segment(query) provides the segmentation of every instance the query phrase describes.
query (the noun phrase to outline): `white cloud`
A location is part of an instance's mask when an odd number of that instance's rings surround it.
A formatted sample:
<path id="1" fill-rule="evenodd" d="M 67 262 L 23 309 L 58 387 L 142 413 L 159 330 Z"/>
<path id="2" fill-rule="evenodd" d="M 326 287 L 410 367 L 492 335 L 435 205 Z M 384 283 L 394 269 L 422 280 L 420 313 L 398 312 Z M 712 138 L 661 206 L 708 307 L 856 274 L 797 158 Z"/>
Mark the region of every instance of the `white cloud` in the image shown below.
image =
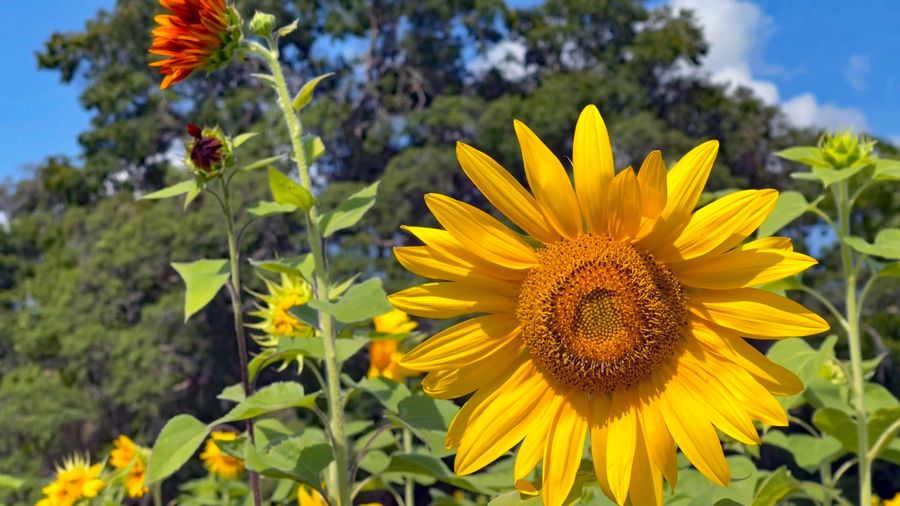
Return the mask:
<path id="1" fill-rule="evenodd" d="M 497 70 L 503 78 L 512 81 L 518 81 L 532 74 L 537 69 L 534 64 L 526 65 L 525 60 L 527 48 L 521 41 L 506 39 L 490 47 L 485 53 L 471 60 L 468 64 L 468 68 L 473 74 L 480 75 L 486 73 L 493 69 Z"/>
<path id="2" fill-rule="evenodd" d="M 844 77 L 850 86 L 857 91 L 864 91 L 867 86 L 867 79 L 870 69 L 869 59 L 866 55 L 856 54 L 850 57 L 847 64 L 843 68 Z"/>
<path id="3" fill-rule="evenodd" d="M 782 103 L 778 87 L 774 82 L 755 77 L 751 68 L 768 69 L 771 74 L 772 67 L 759 60 L 758 55 L 762 45 L 773 30 L 773 21 L 758 5 L 749 0 L 670 0 L 669 4 L 674 10 L 687 9 L 693 11 L 696 20 L 702 29 L 709 48 L 701 63 L 703 70 L 709 73 L 713 82 L 726 83 L 730 89 L 740 86 L 750 88 L 765 104 L 780 104 L 789 121 L 800 127 L 834 128 L 851 126 L 863 130 L 867 123 L 863 112 L 851 107 L 842 107 L 833 103 L 820 103 L 813 93 L 804 93 Z M 845 76 L 852 85 L 865 87 L 865 77 L 869 70 L 868 61 L 863 55 L 856 55 L 849 60 Z"/>

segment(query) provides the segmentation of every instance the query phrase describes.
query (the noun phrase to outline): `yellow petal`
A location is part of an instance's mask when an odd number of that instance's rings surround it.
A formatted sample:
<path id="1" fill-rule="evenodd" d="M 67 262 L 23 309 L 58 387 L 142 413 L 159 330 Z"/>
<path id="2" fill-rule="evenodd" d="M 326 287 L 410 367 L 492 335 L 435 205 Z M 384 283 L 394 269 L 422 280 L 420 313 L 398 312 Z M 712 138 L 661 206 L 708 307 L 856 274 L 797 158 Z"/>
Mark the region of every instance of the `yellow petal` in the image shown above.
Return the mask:
<path id="1" fill-rule="evenodd" d="M 625 503 L 629 488 L 634 458 L 637 424 L 637 419 L 635 411 L 636 392 L 632 389 L 613 391 L 609 414 L 606 455 L 607 472 L 610 488 L 617 503 L 621 505 Z"/>
<path id="2" fill-rule="evenodd" d="M 457 415 L 448 431 L 448 441 L 454 432 L 454 426 L 459 418 L 464 423 L 465 428 L 459 442 L 455 463 L 455 470 L 458 475 L 466 475 L 475 472 L 494 461 L 522 440 L 532 427 L 544 415 L 540 408 L 551 400 L 552 390 L 542 375 L 529 361 L 526 366 L 516 373 L 506 382 L 485 398 L 483 402 L 477 403 L 469 413 L 464 414 L 465 409 L 474 399 L 470 400 Z"/>
<path id="3" fill-rule="evenodd" d="M 412 315 L 429 318 L 450 318 L 471 313 L 501 313 L 514 311 L 517 302 L 515 298 L 486 290 L 484 287 L 461 282 L 433 282 L 405 289 L 388 296 L 389 300 L 394 307 Z"/>
<path id="4" fill-rule="evenodd" d="M 736 367 L 729 367 L 728 362 L 712 360 L 718 377 L 751 417 L 771 426 L 788 426 L 788 418 L 784 409 L 764 387 L 746 371 Z"/>
<path id="5" fill-rule="evenodd" d="M 731 331 L 717 327 L 693 318 L 690 323 L 691 330 L 690 335 L 703 347 L 722 356 L 744 369 L 769 391 L 776 395 L 785 396 L 794 395 L 803 391 L 804 386 L 801 380 L 791 371 L 773 362 L 746 341 Z"/>
<path id="6" fill-rule="evenodd" d="M 559 239 L 559 235 L 547 221 L 534 198 L 512 175 L 486 154 L 463 143 L 457 143 L 457 157 L 465 173 L 495 207 L 529 235 L 544 243 L 550 243 Z"/>
<path id="7" fill-rule="evenodd" d="M 761 249 L 757 250 L 735 250 L 714 256 L 709 255 L 682 262 L 668 264 L 671 270 L 682 284 L 696 288 L 719 289 L 733 289 L 760 285 L 781 279 L 804 271 L 818 262 L 814 258 L 795 252 L 776 249 Z"/>
<path id="8" fill-rule="evenodd" d="M 678 472 L 675 443 L 662 417 L 659 407 L 659 394 L 652 389 L 651 382 L 646 381 L 639 384 L 639 394 L 641 402 L 639 419 L 650 460 L 654 467 L 660 470 L 674 491 L 677 482 Z"/>
<path id="9" fill-rule="evenodd" d="M 581 462 L 588 425 L 588 402 L 587 395 L 578 389 L 573 389 L 564 398 L 554 413 L 548 413 L 552 417 L 547 436 L 547 441 L 544 456 L 542 496 L 546 506 L 561 506 L 570 492 Z"/>
<path id="10" fill-rule="evenodd" d="M 702 401 L 686 395 L 680 388 L 671 388 L 678 383 L 674 380 L 669 382 L 660 398 L 659 406 L 667 427 L 673 438 L 684 454 L 695 467 L 709 479 L 723 486 L 727 485 L 730 480 L 730 472 L 715 429 L 705 417 L 697 415 L 705 412 L 706 406 Z"/>
<path id="11" fill-rule="evenodd" d="M 803 306 L 791 300 L 767 291 L 751 288 L 743 288 L 732 290 L 702 290 L 689 294 L 688 307 L 691 313 L 704 320 L 736 331 L 742 335 L 765 339 L 777 339 L 787 337 L 812 335 L 826 331 L 830 328 L 827 322 Z"/>
<path id="12" fill-rule="evenodd" d="M 667 180 L 666 167 L 660 151 L 656 150 L 648 154 L 641 166 L 637 176 L 641 198 L 641 215 L 647 218 L 656 219 L 665 207 L 667 200 Z"/>
<path id="13" fill-rule="evenodd" d="M 461 397 L 483 388 L 488 388 L 500 380 L 507 377 L 519 366 L 525 361 L 531 359 L 526 355 L 520 354 L 524 346 L 520 346 L 511 350 L 507 348 L 499 348 L 494 352 L 485 356 L 479 361 L 457 369 L 450 369 L 429 372 L 422 380 L 423 391 L 431 397 L 442 399 L 451 399 Z"/>
<path id="14" fill-rule="evenodd" d="M 529 269 L 537 263 L 535 252 L 522 238 L 493 217 L 470 205 L 443 195 L 428 193 L 425 197 L 426 204 L 440 223 L 459 241 L 477 255 L 489 261 L 513 269 Z"/>
<path id="15" fill-rule="evenodd" d="M 461 259 L 443 255 L 437 250 L 428 246 L 412 246 L 408 247 L 397 247 L 392 250 L 399 263 L 411 272 L 423 277 L 441 280 L 456 281 L 465 281 L 476 284 L 482 284 L 490 286 L 496 286 L 507 285 L 508 281 L 496 277 L 492 269 L 469 263 Z M 513 284 L 509 284 L 507 290 L 512 289 L 518 286 L 518 281 Z"/>
<path id="16" fill-rule="evenodd" d="M 582 212 L 590 231 L 595 234 L 607 233 L 606 222 L 606 195 L 608 187 L 614 176 L 614 163 L 612 150 L 606 126 L 597 108 L 592 104 L 583 109 L 577 122 L 573 142 L 573 167 L 575 187 Z"/>
<path id="17" fill-rule="evenodd" d="M 514 477 L 516 489 L 527 495 L 538 495 L 538 490 L 526 478 L 543 458 L 544 450 L 547 443 L 547 433 L 550 423 L 550 419 L 542 419 L 535 424 L 522 442 L 518 450 L 514 466 Z M 558 408 L 558 402 L 546 410 L 551 413 Z"/>
<path id="18" fill-rule="evenodd" d="M 741 245 L 735 248 L 735 250 L 745 251 L 754 250 L 765 250 L 774 249 L 788 251 L 793 251 L 792 243 L 790 238 L 782 237 L 765 237 L 767 238 L 758 239 Z"/>
<path id="19" fill-rule="evenodd" d="M 607 472 L 608 419 L 609 415 L 609 401 L 606 394 L 601 393 L 592 396 L 590 406 L 590 417 L 589 421 L 591 442 L 591 452 L 594 469 L 600 486 L 606 496 L 612 500 L 615 500 L 611 490 Z"/>
<path id="20" fill-rule="evenodd" d="M 508 345 L 517 346 L 514 342 L 520 336 L 521 328 L 513 313 L 502 314 L 481 316 L 457 324 L 428 339 L 403 357 L 401 364 L 404 367 L 417 370 L 431 370 L 463 367 L 482 358 L 482 357 Z"/>
<path id="21" fill-rule="evenodd" d="M 641 197 L 636 176 L 630 167 L 615 175 L 609 191 L 609 219 L 608 228 L 610 236 L 618 240 L 634 237 L 637 233 L 641 217 Z"/>
<path id="22" fill-rule="evenodd" d="M 514 126 L 519 142 L 529 185 L 534 193 L 537 201 L 547 219 L 562 236 L 575 237 L 582 229 L 582 221 L 578 202 L 567 173 L 559 160 L 539 138 L 524 124 L 516 120 Z"/>
<path id="23" fill-rule="evenodd" d="M 423 227 L 401 226 L 402 229 L 407 231 L 423 242 L 437 254 L 463 265 L 471 265 L 495 278 L 510 281 L 521 281 L 527 276 L 527 271 L 509 268 L 489 261 L 478 256 L 456 239 L 446 230 Z"/>
<path id="24" fill-rule="evenodd" d="M 661 261 L 667 263 L 694 258 L 709 254 L 717 254 L 731 249 L 742 241 L 761 224 L 775 206 L 778 194 L 775 190 L 745 190 L 732 193 L 707 205 L 696 212 L 674 242 L 660 246 L 652 252 Z"/>
<path id="25" fill-rule="evenodd" d="M 629 493 L 629 497 L 632 505 L 662 506 L 662 481 L 660 471 L 650 462 L 643 434 L 639 429 L 636 434 L 635 456 Z"/>

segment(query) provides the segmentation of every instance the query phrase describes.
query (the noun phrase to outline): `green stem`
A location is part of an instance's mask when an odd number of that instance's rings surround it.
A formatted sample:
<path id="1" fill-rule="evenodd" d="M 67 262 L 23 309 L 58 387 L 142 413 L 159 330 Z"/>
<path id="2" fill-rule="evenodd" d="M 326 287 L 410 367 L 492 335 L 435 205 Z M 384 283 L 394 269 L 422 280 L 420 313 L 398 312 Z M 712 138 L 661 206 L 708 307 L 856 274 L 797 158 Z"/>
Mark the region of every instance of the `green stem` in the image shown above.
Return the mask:
<path id="1" fill-rule="evenodd" d="M 855 402 L 859 463 L 859 505 L 869 505 L 871 498 L 871 462 L 868 456 L 868 431 L 864 397 L 864 377 L 859 315 L 857 304 L 857 271 L 854 266 L 852 250 L 845 241 L 850 232 L 850 219 L 851 203 L 848 197 L 848 185 L 846 181 L 841 181 L 836 190 L 839 218 L 843 271 L 846 283 L 846 316 L 852 376 L 852 386 Z"/>
<path id="2" fill-rule="evenodd" d="M 162 501 L 161 482 L 157 482 L 152 486 L 152 490 L 153 502 L 154 506 L 162 506 Z"/>
<path id="3" fill-rule="evenodd" d="M 411 477 L 407 476 L 405 480 L 404 506 L 414 506 L 415 501 L 414 488 L 414 483 Z M 411 454 L 413 450 L 413 442 L 412 433 L 410 429 L 404 426 L 403 431 L 403 449 L 405 454 Z"/>
<path id="4" fill-rule="evenodd" d="M 234 324 L 239 356 L 241 377 L 245 398 L 253 395 L 253 387 L 249 380 L 248 369 L 248 355 L 242 309 L 242 292 L 240 274 L 240 260 L 234 227 L 234 215 L 232 210 L 228 186 L 222 179 L 222 202 L 226 218 L 230 263 L 230 290 L 234 320 Z M 259 481 L 259 475 L 253 471 L 249 471 L 249 477 L 255 506 L 261 506 L 261 497 Z M 252 445 L 256 441 L 252 419 L 247 419 L 246 424 L 248 437 Z"/>
<path id="5" fill-rule="evenodd" d="M 870 450 L 867 456 L 870 461 L 874 461 L 885 446 L 892 441 L 895 434 L 900 428 L 900 419 L 894 421 L 893 424 L 883 431 Z"/>
<path id="6" fill-rule="evenodd" d="M 340 380 L 341 363 L 336 354 L 336 333 L 334 317 L 329 314 L 320 311 L 319 319 L 324 345 L 325 355 L 324 359 L 331 432 L 333 436 L 334 452 L 334 461 L 329 469 L 328 493 L 335 499 L 331 502 L 337 506 L 351 506 L 351 487 L 349 481 L 349 456 L 346 437 Z M 278 59 L 277 46 L 270 43 L 271 49 L 267 49 L 256 43 L 251 42 L 246 46 L 250 51 L 263 57 L 271 69 L 278 105 L 282 112 L 289 132 L 294 160 L 297 166 L 301 184 L 307 189 L 312 190 L 312 182 L 301 141 L 302 125 L 298 116 L 293 109 L 292 101 L 282 69 Z M 314 205 L 306 214 L 309 246 L 314 262 L 314 280 L 316 299 L 328 302 L 328 286 L 329 282 L 322 235 L 319 229 L 317 210 Z"/>

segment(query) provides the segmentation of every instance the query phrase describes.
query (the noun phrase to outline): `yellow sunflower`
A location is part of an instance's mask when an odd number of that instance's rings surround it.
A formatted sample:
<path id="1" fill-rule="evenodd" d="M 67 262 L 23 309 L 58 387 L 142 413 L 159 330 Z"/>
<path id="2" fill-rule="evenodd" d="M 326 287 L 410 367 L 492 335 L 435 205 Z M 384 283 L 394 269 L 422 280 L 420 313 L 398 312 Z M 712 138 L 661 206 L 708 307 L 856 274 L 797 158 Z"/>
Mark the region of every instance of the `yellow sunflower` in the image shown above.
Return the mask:
<path id="1" fill-rule="evenodd" d="M 313 330 L 289 312 L 291 308 L 305 304 L 311 299 L 312 293 L 310 285 L 300 277 L 281 273 L 280 284 L 264 278 L 268 294 L 251 293 L 262 301 L 264 305 L 257 303 L 257 310 L 250 313 L 251 316 L 259 317 L 260 321 L 246 326 L 263 331 L 263 335 L 257 335 L 253 337 L 262 347 L 274 347 L 278 345 L 279 338 L 289 336 L 310 336 Z"/>
<path id="2" fill-rule="evenodd" d="M 425 245 L 395 248 L 399 262 L 417 275 L 439 280 L 397 292 L 389 298 L 396 308 L 423 318 L 450 318 L 480 313 L 430 338 L 405 356 L 400 365 L 428 372 L 422 383 L 427 393 L 440 399 L 472 395 L 452 422 L 445 443 L 456 450 L 455 471 L 464 476 L 481 469 L 520 443 L 514 469 L 517 488 L 529 494 L 538 491 L 526 478 L 543 461 L 541 495 L 548 506 L 562 505 L 573 485 L 588 435 L 596 476 L 605 493 L 618 504 L 661 504 L 662 477 L 674 487 L 677 476 L 675 446 L 708 478 L 724 486 L 731 478 L 716 429 L 739 441 L 760 444 L 753 420 L 784 427 L 789 419 L 773 395 L 797 394 L 804 386 L 793 373 L 773 363 L 740 337 L 771 339 L 816 334 L 829 329 L 825 321 L 801 305 L 756 286 L 804 271 L 817 261 L 794 251 L 788 238 L 769 238 L 743 243 L 773 209 L 778 193 L 772 189 L 735 192 L 693 212 L 717 155 L 718 143 L 710 140 L 687 153 L 668 173 L 659 151 L 650 152 L 637 173 L 629 167 L 614 175 L 613 155 L 605 125 L 595 106 L 582 111 L 573 137 L 574 190 L 564 166 L 527 126 L 517 121 L 515 126 L 532 195 L 488 155 L 460 143 L 456 152 L 463 170 L 491 203 L 524 232 L 524 236 L 470 205 L 439 194 L 426 195 L 426 203 L 444 229 L 404 227 Z"/>
<path id="3" fill-rule="evenodd" d="M 63 467 L 59 467 L 54 481 L 41 490 L 47 496 L 38 502 L 36 506 L 71 506 L 81 499 L 96 497 L 105 484 L 99 477 L 103 469 L 103 464 L 90 465 L 89 461 L 79 456 L 73 456 L 63 462 Z"/>
<path id="4" fill-rule="evenodd" d="M 301 484 L 297 490 L 297 497 L 299 506 L 326 506 L 328 503 L 319 492 L 304 484 Z M 357 506 L 383 506 L 379 503 L 362 503 Z"/>
<path id="5" fill-rule="evenodd" d="M 401 383 L 405 378 L 417 375 L 417 372 L 401 367 L 399 363 L 403 357 L 403 353 L 399 349 L 400 339 L 374 339 L 370 345 L 370 367 L 367 375 L 369 379 L 381 376 Z M 407 314 L 396 309 L 373 318 L 373 322 L 376 332 L 387 334 L 402 334 L 410 332 L 416 328 L 418 324 L 410 320 Z"/>
<path id="6" fill-rule="evenodd" d="M 228 479 L 235 479 L 243 472 L 244 466 L 244 462 L 239 459 L 223 453 L 215 441 L 232 441 L 236 439 L 237 434 L 233 432 L 217 431 L 213 431 L 209 439 L 207 439 L 204 450 L 199 456 L 210 473 Z"/>
<path id="7" fill-rule="evenodd" d="M 127 475 L 125 481 L 125 487 L 128 493 L 129 497 L 138 498 L 146 494 L 150 490 L 144 484 L 146 469 L 146 461 L 145 450 L 141 447 L 135 444 L 131 439 L 124 435 L 120 435 L 114 442 L 114 447 L 111 451 L 109 461 L 110 465 L 117 469 L 127 469 Z"/>

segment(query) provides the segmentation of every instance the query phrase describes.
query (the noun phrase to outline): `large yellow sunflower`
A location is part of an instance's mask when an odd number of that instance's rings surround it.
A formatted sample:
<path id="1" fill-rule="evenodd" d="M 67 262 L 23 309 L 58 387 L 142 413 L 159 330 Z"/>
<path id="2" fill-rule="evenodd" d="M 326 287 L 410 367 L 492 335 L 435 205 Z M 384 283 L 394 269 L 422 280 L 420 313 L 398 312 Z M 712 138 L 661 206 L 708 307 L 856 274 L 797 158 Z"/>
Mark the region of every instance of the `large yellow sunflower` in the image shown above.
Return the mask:
<path id="1" fill-rule="evenodd" d="M 395 308 L 423 318 L 448 318 L 479 314 L 432 337 L 403 357 L 402 366 L 429 372 L 422 382 L 427 393 L 441 399 L 473 394 L 450 424 L 446 445 L 457 450 L 454 469 L 462 476 L 480 470 L 520 442 L 514 470 L 517 488 L 525 493 L 539 493 L 527 478 L 542 461 L 541 495 L 548 506 L 562 505 L 573 484 L 588 435 L 596 476 L 606 494 L 619 504 L 662 504 L 662 477 L 674 487 L 677 476 L 675 446 L 708 478 L 724 486 L 731 478 L 716 429 L 739 441 L 759 445 L 760 439 L 752 421 L 785 426 L 787 415 L 772 395 L 792 395 L 804 387 L 793 373 L 773 363 L 740 337 L 771 339 L 815 334 L 829 329 L 825 321 L 801 305 L 755 286 L 796 274 L 817 262 L 793 250 L 788 238 L 769 238 L 743 243 L 768 215 L 777 201 L 775 190 L 750 190 L 734 192 L 694 212 L 717 153 L 718 143 L 710 140 L 687 153 L 668 173 L 659 151 L 650 152 L 637 173 L 629 167 L 615 175 L 613 156 L 604 121 L 595 107 L 588 106 L 578 120 L 573 143 L 574 189 L 561 162 L 524 123 L 514 122 L 531 194 L 489 156 L 461 143 L 456 154 L 465 173 L 481 191 L 524 235 L 468 204 L 437 194 L 425 195 L 426 203 L 444 229 L 404 227 L 425 245 L 395 248 L 396 257 L 409 271 L 438 281 L 403 290 L 389 297 Z"/>

